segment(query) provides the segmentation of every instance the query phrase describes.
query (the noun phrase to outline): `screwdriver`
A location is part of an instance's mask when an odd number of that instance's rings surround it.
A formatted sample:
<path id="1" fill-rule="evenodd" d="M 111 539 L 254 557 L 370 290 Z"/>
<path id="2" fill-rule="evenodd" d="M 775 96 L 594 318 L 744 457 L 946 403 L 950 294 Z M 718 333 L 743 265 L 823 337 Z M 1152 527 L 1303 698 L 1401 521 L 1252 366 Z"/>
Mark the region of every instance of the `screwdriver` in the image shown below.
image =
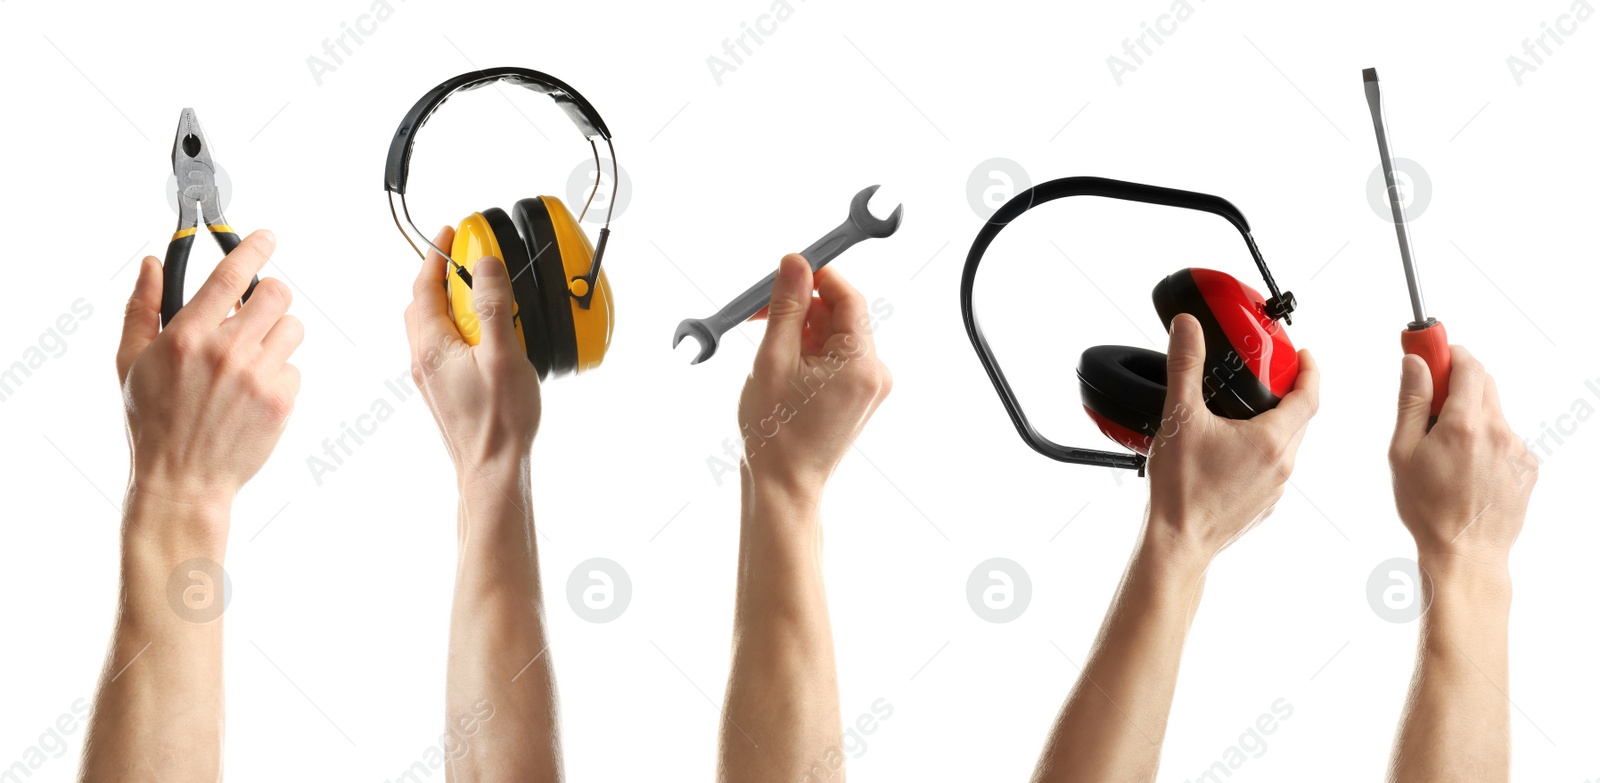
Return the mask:
<path id="1" fill-rule="evenodd" d="M 1426 315 L 1414 260 L 1404 207 L 1401 202 L 1388 140 L 1388 134 L 1376 68 L 1368 68 L 1363 71 L 1365 93 L 1372 118 L 1384 177 L 1413 312 L 1413 320 L 1400 335 L 1403 352 L 1421 357 L 1430 368 L 1433 384 L 1433 398 L 1430 410 L 1430 427 L 1437 418 L 1447 397 L 1451 367 L 1451 356 L 1444 325 L 1436 319 Z"/>

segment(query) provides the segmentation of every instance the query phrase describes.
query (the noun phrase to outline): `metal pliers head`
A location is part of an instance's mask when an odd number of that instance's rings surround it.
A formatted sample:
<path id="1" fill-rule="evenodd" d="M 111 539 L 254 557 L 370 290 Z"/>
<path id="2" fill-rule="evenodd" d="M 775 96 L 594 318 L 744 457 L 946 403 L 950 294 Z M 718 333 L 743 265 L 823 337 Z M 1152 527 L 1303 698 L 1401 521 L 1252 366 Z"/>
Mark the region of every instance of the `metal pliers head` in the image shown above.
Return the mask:
<path id="1" fill-rule="evenodd" d="M 222 212 L 217 184 L 216 171 L 209 144 L 192 108 L 184 108 L 181 113 L 171 155 L 179 208 L 178 227 L 169 244 L 164 263 L 164 286 L 162 306 L 162 325 L 166 326 L 183 305 L 183 287 L 188 259 L 201 219 L 225 255 L 231 252 L 241 241 L 227 222 Z M 253 280 L 241 301 L 247 300 L 259 280 Z"/>
<path id="2" fill-rule="evenodd" d="M 216 171 L 208 142 L 192 108 L 186 108 L 182 111 L 171 154 L 172 168 L 177 184 L 177 193 L 180 211 L 179 229 L 197 227 L 199 217 L 203 217 L 208 225 L 225 224 L 221 209 L 216 179 Z"/>

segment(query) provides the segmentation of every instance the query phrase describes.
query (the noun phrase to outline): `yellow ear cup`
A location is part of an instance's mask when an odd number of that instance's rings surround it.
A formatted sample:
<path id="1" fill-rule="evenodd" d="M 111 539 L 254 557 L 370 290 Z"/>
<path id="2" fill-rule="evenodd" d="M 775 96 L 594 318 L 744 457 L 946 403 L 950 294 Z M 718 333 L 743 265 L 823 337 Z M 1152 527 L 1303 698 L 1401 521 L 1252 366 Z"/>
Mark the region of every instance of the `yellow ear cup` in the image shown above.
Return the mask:
<path id="1" fill-rule="evenodd" d="M 486 256 L 493 256 L 505 262 L 503 251 L 489 222 L 483 213 L 476 212 L 461 221 L 457 228 L 451 250 L 451 258 L 471 275 L 475 274 L 477 262 Z M 481 329 L 473 299 L 473 291 L 452 268 L 447 273 L 447 285 L 452 317 L 464 341 L 471 345 L 477 346 L 481 339 Z M 513 298 L 512 302 L 515 327 L 519 340 L 526 346 L 522 320 L 518 315 L 517 304 Z"/>
<path id="2" fill-rule="evenodd" d="M 578 372 L 600 366 L 608 350 L 614 326 L 611 288 L 603 268 L 599 274 L 595 291 L 588 309 L 583 309 L 575 299 L 568 298 L 576 339 Z M 581 296 L 584 292 L 585 281 L 571 279 L 588 273 L 593 257 L 593 247 L 576 219 L 557 197 L 542 195 L 541 200 L 545 203 L 555 235 L 565 276 L 563 281 L 572 293 Z"/>

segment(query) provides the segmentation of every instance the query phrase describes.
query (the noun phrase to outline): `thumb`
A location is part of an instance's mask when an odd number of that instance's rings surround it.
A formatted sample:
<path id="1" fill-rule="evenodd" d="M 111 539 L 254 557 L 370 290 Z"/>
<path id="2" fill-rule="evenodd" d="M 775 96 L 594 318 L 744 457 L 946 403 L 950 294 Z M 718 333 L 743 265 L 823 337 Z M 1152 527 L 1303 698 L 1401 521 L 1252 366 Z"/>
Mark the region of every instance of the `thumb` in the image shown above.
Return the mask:
<path id="1" fill-rule="evenodd" d="M 163 270 L 159 262 L 152 256 L 146 256 L 141 262 L 133 291 L 127 303 L 121 339 L 116 356 L 116 363 L 119 381 L 125 382 L 130 368 L 136 357 L 160 334 L 160 310 L 163 285 Z"/>
<path id="2" fill-rule="evenodd" d="M 1206 350 L 1201 327 L 1194 317 L 1186 313 L 1180 313 L 1171 321 L 1167 365 L 1167 393 L 1164 414 L 1171 417 L 1181 406 L 1188 408 L 1191 414 L 1205 409 L 1203 384 Z"/>
<path id="3" fill-rule="evenodd" d="M 1409 453 L 1427 432 L 1433 393 L 1432 378 L 1426 362 L 1419 356 L 1408 354 L 1402 358 L 1402 373 L 1399 394 L 1396 426 L 1392 445 L 1404 453 Z"/>
<path id="4" fill-rule="evenodd" d="M 768 307 L 766 332 L 757 353 L 757 363 L 764 363 L 773 368 L 788 367 L 798 361 L 806 317 L 809 309 L 813 284 L 811 266 L 798 254 L 788 254 L 781 259 L 773 285 L 770 303 Z"/>
<path id="5" fill-rule="evenodd" d="M 515 305 L 510 282 L 504 262 L 492 256 L 484 256 L 471 269 L 474 306 L 480 326 L 480 347 L 492 357 L 513 356 L 524 353 L 517 337 L 513 316 Z"/>

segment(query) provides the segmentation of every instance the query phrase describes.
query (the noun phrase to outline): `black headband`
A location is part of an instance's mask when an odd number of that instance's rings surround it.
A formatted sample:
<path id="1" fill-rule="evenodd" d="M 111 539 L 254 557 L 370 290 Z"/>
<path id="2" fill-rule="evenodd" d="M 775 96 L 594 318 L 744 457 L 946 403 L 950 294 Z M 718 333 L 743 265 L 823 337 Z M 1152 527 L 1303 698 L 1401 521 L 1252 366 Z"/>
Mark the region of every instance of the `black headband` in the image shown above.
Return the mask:
<path id="1" fill-rule="evenodd" d="M 440 84 L 421 97 L 405 116 L 395 134 L 388 152 L 385 174 L 385 190 L 404 195 L 416 132 L 443 103 L 456 93 L 479 88 L 495 82 L 502 81 L 548 95 L 566 112 L 586 138 L 611 139 L 611 133 L 591 103 L 565 82 L 541 72 L 517 67 L 501 67 L 467 73 L 452 78 Z"/>
<path id="2" fill-rule="evenodd" d="M 966 260 L 961 281 L 960 302 L 963 320 L 969 338 L 1021 437 L 1034 450 L 1057 461 L 1143 470 L 1145 456 L 1065 446 L 1044 438 L 1034 429 L 1021 408 L 981 330 L 972 307 L 973 288 L 978 266 L 987 248 L 1004 227 L 1033 207 L 1062 198 L 1085 195 L 1133 201 L 1208 212 L 1227 219 L 1242 235 L 1271 295 L 1265 305 L 1270 318 L 1287 322 L 1296 304 L 1292 293 L 1281 293 L 1255 243 L 1244 215 L 1227 200 L 1212 195 L 1095 177 L 1068 177 L 1042 183 L 1016 195 L 994 213 L 975 238 Z"/>

